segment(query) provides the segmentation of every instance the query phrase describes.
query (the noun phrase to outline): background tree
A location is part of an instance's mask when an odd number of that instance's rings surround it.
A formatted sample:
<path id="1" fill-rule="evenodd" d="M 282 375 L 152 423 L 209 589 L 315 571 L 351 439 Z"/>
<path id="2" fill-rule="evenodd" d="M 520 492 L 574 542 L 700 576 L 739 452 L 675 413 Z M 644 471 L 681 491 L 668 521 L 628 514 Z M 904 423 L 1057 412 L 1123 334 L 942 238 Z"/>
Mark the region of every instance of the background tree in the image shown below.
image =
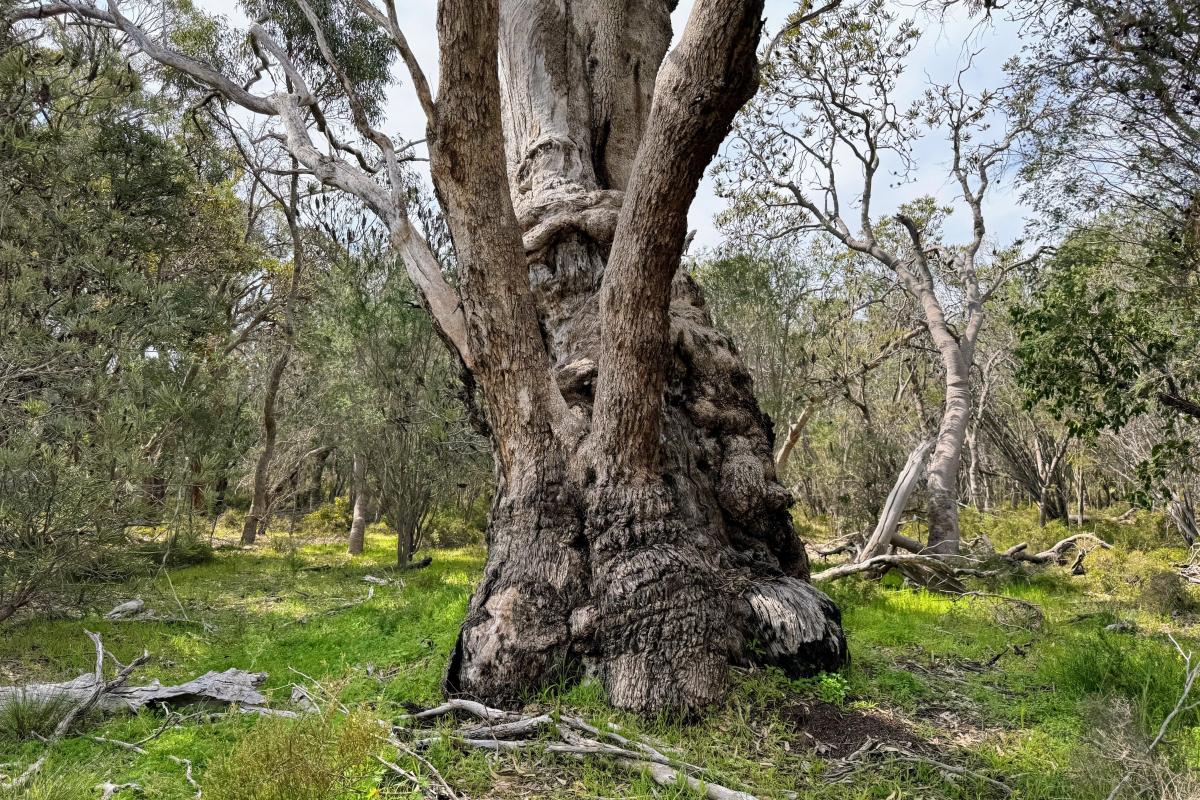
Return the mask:
<path id="1" fill-rule="evenodd" d="M 0 193 L 0 435 L 0 618 L 47 596 L 58 598 L 128 569 L 129 527 L 143 520 L 191 513 L 194 487 L 204 469 L 200 433 L 232 400 L 217 378 L 225 366 L 223 344 L 246 319 L 244 297 L 252 291 L 256 252 L 245 244 L 241 210 L 226 181 L 229 165 L 216 154 L 159 132 L 170 111 L 146 96 L 110 31 L 56 25 L 41 42 L 7 40 L 0 54 L 0 167 L 6 175 Z"/>
<path id="2" fill-rule="evenodd" d="M 791 232 L 820 231 L 879 264 L 914 299 L 944 375 L 943 410 L 928 467 L 929 548 L 936 552 L 958 552 L 958 471 L 971 416 L 970 373 L 988 299 L 1014 264 L 1014 254 L 985 250 L 984 198 L 1003 167 L 1019 131 L 1014 127 L 995 141 L 980 141 L 1008 101 L 993 91 L 971 94 L 961 84 L 931 87 L 922 100 L 901 111 L 896 82 L 919 37 L 917 30 L 874 1 L 862 7 L 837 10 L 815 25 L 798 28 L 779 41 L 764 90 L 741 117 L 724 166 L 725 193 L 734 199 L 734 213 L 778 236 Z M 970 236 L 963 244 L 946 243 L 941 228 L 950 209 L 922 197 L 901 206 L 894 215 L 881 221 L 874 219 L 872 201 L 885 157 L 903 174 L 911 167 L 910 147 L 926 128 L 945 132 L 951 175 L 972 222 Z M 845 157 L 860 171 L 859 180 L 848 185 L 839 163 Z M 854 233 L 845 215 L 856 205 L 859 213 Z"/>

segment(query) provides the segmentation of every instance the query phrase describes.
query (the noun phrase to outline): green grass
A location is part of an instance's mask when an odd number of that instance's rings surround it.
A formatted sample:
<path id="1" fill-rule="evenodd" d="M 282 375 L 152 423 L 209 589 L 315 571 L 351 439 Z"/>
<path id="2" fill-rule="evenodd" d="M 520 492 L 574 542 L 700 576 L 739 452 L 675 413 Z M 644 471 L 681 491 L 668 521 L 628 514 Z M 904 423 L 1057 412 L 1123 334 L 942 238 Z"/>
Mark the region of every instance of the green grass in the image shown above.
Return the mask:
<path id="1" fill-rule="evenodd" d="M 1126 737 L 1141 742 L 1175 702 L 1184 668 L 1166 634 L 1194 648 L 1200 626 L 1195 610 L 1166 615 L 1143 599 L 1148 577 L 1184 556 L 1149 516 L 1135 525 L 1099 531 L 1118 547 L 1088 556 L 1089 574 L 1078 578 L 1056 568 L 979 589 L 1037 605 L 1040 618 L 1018 603 L 991 596 L 955 598 L 905 587 L 898 580 L 838 582 L 830 590 L 843 610 L 854 662 L 843 674 L 795 682 L 774 671 L 736 671 L 728 701 L 689 725 L 667 718 L 643 720 L 608 708 L 601 687 L 590 681 L 548 689 L 530 701 L 540 707 L 568 711 L 652 738 L 705 768 L 716 781 L 766 797 L 796 796 L 824 800 L 999 797 L 998 790 L 973 777 L 949 775 L 927 765 L 878 760 L 835 781 L 833 756 L 815 745 L 808 732 L 829 744 L 856 725 L 878 737 L 899 736 L 925 752 L 1012 785 L 1015 797 L 1042 800 L 1103 798 L 1122 773 L 1092 740 L 1109 708 L 1129 708 Z M 127 661 L 147 648 L 155 658 L 135 678 L 176 682 L 233 666 L 270 673 L 265 686 L 273 704 L 286 706 L 292 683 L 316 679 L 354 710 L 291 722 L 221 711 L 168 729 L 137 754 L 77 734 L 54 745 L 44 772 L 21 797 L 70 799 L 98 796 L 95 784 L 137 782 L 147 798 L 192 798 L 175 756 L 190 759 L 207 796 L 239 800 L 320 798 L 420 797 L 407 785 L 393 783 L 372 755 L 382 755 L 423 776 L 425 767 L 365 734 L 374 718 L 395 719 L 408 707 L 436 703 L 443 669 L 484 559 L 480 549 L 437 550 L 428 569 L 394 576 L 392 540 L 373 531 L 365 555 L 350 560 L 339 543 L 305 544 L 278 532 L 257 550 L 218 549 L 211 560 L 115 587 L 84 619 L 22 619 L 6 627 L 0 645 L 0 682 L 65 679 L 90 669 L 92 650 L 83 630 L 98 631 L 117 658 Z M 425 754 L 465 797 L 696 797 L 684 787 L 661 787 L 605 761 L 469 752 L 442 743 Z M 964 514 L 966 536 L 986 534 L 998 548 L 1029 538 L 1036 548 L 1068 535 L 1062 530 L 1038 530 L 1027 510 L 996 515 Z M 83 733 L 131 742 L 153 735 L 162 721 L 161 712 L 89 721 Z M 42 743 L 14 731 L 28 729 L 37 719 L 9 725 L 0 720 L 0 762 L 11 775 L 42 752 Z M 1200 767 L 1200 716 L 1192 710 L 1181 717 L 1166 745 L 1174 768 Z M 135 596 L 160 612 L 192 622 L 108 622 L 100 616 L 114 601 Z M 336 609 L 367 594 L 366 574 L 396 578 L 362 605 Z M 1136 623 L 1137 633 L 1113 633 L 1103 629 L 1118 618 Z"/>

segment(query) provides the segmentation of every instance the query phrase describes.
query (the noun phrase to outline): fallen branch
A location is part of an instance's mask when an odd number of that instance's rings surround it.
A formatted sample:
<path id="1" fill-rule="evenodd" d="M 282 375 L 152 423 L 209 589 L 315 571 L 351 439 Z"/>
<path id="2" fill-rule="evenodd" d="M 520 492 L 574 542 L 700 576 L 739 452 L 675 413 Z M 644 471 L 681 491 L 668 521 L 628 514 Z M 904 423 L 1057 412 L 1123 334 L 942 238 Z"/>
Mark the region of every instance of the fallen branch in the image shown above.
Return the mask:
<path id="1" fill-rule="evenodd" d="M 375 585 L 372 581 L 365 596 L 356 600 L 349 601 L 315 614 L 303 615 L 295 620 L 295 624 L 305 625 L 313 616 L 330 616 L 352 608 L 357 607 L 373 599 L 375 591 Z"/>
<path id="2" fill-rule="evenodd" d="M 57 724 L 51 736 L 44 741 L 47 750 L 67 733 L 76 721 L 95 707 L 107 693 L 120 689 L 132 671 L 149 659 L 148 651 L 121 668 L 116 677 L 111 681 L 106 681 L 103 672 L 105 652 L 100 635 L 85 630 L 86 635 L 91 639 L 96 649 L 96 660 L 93 674 L 80 677 L 90 679 L 91 687 L 76 698 L 76 702 Z M 43 754 L 18 776 L 11 780 L 0 781 L 0 788 L 14 791 L 23 788 L 33 776 L 39 771 L 46 761 L 47 753 Z M 22 691 L 21 700 L 26 698 Z M 57 702 L 57 697 L 50 698 Z M 112 796 L 106 792 L 106 797 Z"/>
<path id="3" fill-rule="evenodd" d="M 141 786 L 135 783 L 114 784 L 110 782 L 104 782 L 95 787 L 102 790 L 100 800 L 111 800 L 117 793 L 128 790 L 139 793 L 143 792 Z"/>
<path id="4" fill-rule="evenodd" d="M 855 752 L 844 758 L 831 762 L 826 774 L 834 782 L 844 781 L 850 776 L 868 767 L 879 765 L 870 763 L 869 756 L 879 754 L 888 757 L 881 763 L 894 762 L 902 762 L 928 765 L 947 773 L 980 781 L 988 784 L 1008 795 L 1012 794 L 1014 789 L 1001 781 L 958 765 L 951 764 L 922 755 L 898 745 L 888 744 L 869 738 Z"/>
<path id="5" fill-rule="evenodd" d="M 1151 756 L 1167 734 L 1173 722 L 1178 715 L 1200 707 L 1200 702 L 1188 702 L 1198 679 L 1200 679 L 1200 661 L 1195 660 L 1192 651 L 1185 652 L 1177 640 L 1169 632 L 1167 635 L 1179 655 L 1183 659 L 1185 668 L 1184 683 L 1175 705 L 1162 721 L 1156 735 L 1146 748 L 1145 755 Z M 1115 800 L 1123 788 L 1134 776 L 1134 772 L 1127 772 L 1113 788 L 1106 800 Z"/>
<path id="6" fill-rule="evenodd" d="M 206 632 L 212 632 L 216 630 L 215 626 L 210 623 L 202 621 L 195 621 L 186 616 L 165 615 L 147 607 L 141 598 L 121 603 L 105 614 L 104 618 L 109 621 L 120 622 L 148 621 L 175 624 L 198 625 Z"/>
<path id="7" fill-rule="evenodd" d="M 185 767 L 185 779 L 187 783 L 195 789 L 195 794 L 192 796 L 197 799 L 202 798 L 203 792 L 199 784 L 195 779 L 193 775 L 193 764 L 189 759 L 183 758 L 173 755 L 167 755 L 170 760 L 180 765 Z"/>
<path id="8" fill-rule="evenodd" d="M 897 569 L 913 582 L 926 587 L 958 594 L 968 593 L 959 579 L 966 577 L 992 577 L 999 573 L 995 570 L 982 569 L 970 565 L 992 557 L 926 553 L 919 542 L 894 532 L 888 544 L 910 552 L 875 555 L 864 559 L 860 558 L 835 566 L 812 575 L 811 582 L 826 582 L 861 573 L 873 573 L 881 575 L 891 569 Z M 1029 544 L 1024 541 L 994 556 L 1017 562 L 1026 562 L 1041 565 L 1052 563 L 1066 565 L 1067 554 L 1074 548 L 1078 551 L 1071 568 L 1072 574 L 1084 574 L 1083 558 L 1090 549 L 1081 546 L 1080 542 L 1091 542 L 1096 548 L 1111 549 L 1112 545 L 1090 533 L 1079 533 L 1061 540 L 1047 550 L 1034 554 L 1028 552 Z M 1200 583 L 1200 566 L 1195 571 L 1195 582 Z M 860 555 L 868 552 L 865 546 Z M 1192 579 L 1181 569 L 1181 574 Z"/>
<path id="9" fill-rule="evenodd" d="M 616 764 L 632 772 L 647 774 L 660 786 L 674 786 L 682 782 L 711 800 L 758 800 L 754 795 L 732 789 L 704 779 L 700 767 L 670 758 L 648 744 L 625 737 L 613 731 L 603 731 L 577 717 L 561 716 L 557 722 L 548 714 L 523 715 L 489 707 L 478 702 L 455 698 L 435 708 L 407 715 L 406 720 L 425 721 L 459 711 L 483 721 L 483 725 L 475 724 L 462 728 L 453 734 L 439 734 L 417 741 L 418 748 L 442 741 L 450 741 L 464 747 L 497 751 L 535 751 L 547 754 L 610 758 Z M 558 732 L 558 740 L 525 737 L 541 736 L 549 728 Z M 412 779 L 416 777 L 397 766 L 393 771 Z M 388 740 L 403 749 L 404 744 L 393 736 Z M 599 741 L 605 737 L 616 744 Z"/>
<path id="10" fill-rule="evenodd" d="M 928 554 L 899 553 L 874 556 L 864 561 L 842 564 L 812 575 L 812 583 L 833 581 L 854 574 L 874 571 L 885 572 L 890 569 L 898 569 L 915 582 L 921 585 L 961 594 L 968 591 L 958 578 L 965 577 L 990 577 L 994 572 L 961 565 L 964 560 L 961 556 L 947 556 Z"/>
<path id="11" fill-rule="evenodd" d="M 1029 546 L 1027 542 L 1020 543 L 1001 553 L 1002 557 L 1038 564 L 1056 563 L 1065 565 L 1066 553 L 1074 548 L 1086 554 L 1087 550 L 1079 546 L 1079 541 L 1089 541 L 1099 548 L 1110 550 L 1113 546 L 1091 533 L 1081 533 L 1065 538 L 1046 550 L 1035 554 L 1031 554 L 1027 552 Z"/>

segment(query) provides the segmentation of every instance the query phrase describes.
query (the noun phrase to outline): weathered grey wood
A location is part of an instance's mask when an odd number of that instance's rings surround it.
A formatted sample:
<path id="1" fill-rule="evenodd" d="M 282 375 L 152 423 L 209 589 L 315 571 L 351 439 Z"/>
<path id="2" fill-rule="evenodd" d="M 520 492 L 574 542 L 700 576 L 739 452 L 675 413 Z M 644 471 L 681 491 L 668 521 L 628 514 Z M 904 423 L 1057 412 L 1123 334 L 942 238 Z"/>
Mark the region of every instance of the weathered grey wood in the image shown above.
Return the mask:
<path id="1" fill-rule="evenodd" d="M 917 445 L 911 452 L 904 467 L 888 496 L 876 527 L 859 553 L 855 560 L 860 562 L 868 560 L 882 553 L 892 542 L 897 533 L 899 524 L 908 500 L 920 479 L 924 469 L 925 461 L 934 445 L 934 440 L 926 440 Z"/>
<path id="2" fill-rule="evenodd" d="M 135 712 L 144 707 L 162 702 L 178 704 L 207 700 L 216 702 L 256 706 L 264 704 L 268 698 L 257 690 L 268 675 L 232 668 L 223 672 L 211 672 L 183 684 L 165 686 L 156 681 L 140 686 L 120 686 L 101 693 L 96 702 L 96 708 L 106 713 Z M 96 690 L 97 678 L 92 674 L 83 674 L 69 681 L 52 683 L 37 683 L 20 686 L 0 687 L 0 711 L 12 702 L 55 701 L 65 698 L 77 703 L 85 701 Z"/>

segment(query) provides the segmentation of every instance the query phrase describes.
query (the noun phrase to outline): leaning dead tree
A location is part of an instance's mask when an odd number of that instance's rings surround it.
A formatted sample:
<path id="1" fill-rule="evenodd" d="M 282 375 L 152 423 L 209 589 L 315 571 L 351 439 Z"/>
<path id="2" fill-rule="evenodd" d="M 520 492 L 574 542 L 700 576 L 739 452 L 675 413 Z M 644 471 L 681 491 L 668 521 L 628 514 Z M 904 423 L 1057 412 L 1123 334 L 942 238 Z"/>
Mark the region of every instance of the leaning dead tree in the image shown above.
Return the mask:
<path id="1" fill-rule="evenodd" d="M 959 550 L 958 474 L 972 409 L 970 374 L 988 300 L 1018 262 L 1013 253 L 986 253 L 983 201 L 1021 131 L 1015 126 L 996 141 L 981 142 L 985 131 L 1004 114 L 1006 99 L 994 92 L 969 93 L 961 83 L 931 87 L 925 98 L 906 109 L 897 95 L 898 78 L 919 37 L 916 29 L 874 2 L 863 8 L 847 8 L 823 17 L 820 24 L 782 39 L 768 68 L 766 88 L 741 116 L 725 165 L 725 191 L 734 201 L 734 213 L 743 208 L 748 224 L 775 236 L 812 232 L 831 237 L 851 252 L 865 256 L 908 293 L 933 344 L 944 379 L 944 398 L 936 439 L 927 467 L 929 549 L 948 554 Z M 874 218 L 876 185 L 885 169 L 903 176 L 912 166 L 911 148 L 926 128 L 945 133 L 951 180 L 972 223 L 968 239 L 958 244 L 946 243 L 941 226 L 948 212 L 930 197 L 916 198 L 882 220 Z M 858 180 L 848 180 L 842 166 L 848 163 L 859 172 Z"/>
<path id="2" fill-rule="evenodd" d="M 699 290 L 680 269 L 688 206 L 735 113 L 756 89 L 762 0 L 699 0 L 669 58 L 671 1 L 653 0 L 633 4 L 442 0 L 438 6 L 439 82 L 435 89 L 414 56 L 390 3 L 382 8 L 362 0 L 344 11 L 375 23 L 401 58 L 425 115 L 431 176 L 454 243 L 459 286 L 452 286 L 412 221 L 402 167 L 409 143 L 398 143 L 376 127 L 307 0 L 297 0 L 321 57 L 325 84 L 337 86 L 354 131 L 371 155 L 338 138 L 302 71 L 260 24 L 248 32 L 257 67 L 253 75 L 232 77 L 164 45 L 125 16 L 114 0 L 103 8 L 78 0 L 21 6 L 19 20 L 70 15 L 121 30 L 139 51 L 249 111 L 274 121 L 274 132 L 309 175 L 359 198 L 380 219 L 445 341 L 462 361 L 485 400 L 499 478 L 490 523 L 488 560 L 446 673 L 448 691 L 511 703 L 532 688 L 587 669 L 601 678 L 614 705 L 635 710 L 695 709 L 723 697 L 729 661 L 768 660 L 795 674 L 838 667 L 847 657 L 836 606 L 810 585 L 808 559 L 787 515 L 791 497 L 775 479 L 772 430 L 732 343 L 712 326 Z"/>

